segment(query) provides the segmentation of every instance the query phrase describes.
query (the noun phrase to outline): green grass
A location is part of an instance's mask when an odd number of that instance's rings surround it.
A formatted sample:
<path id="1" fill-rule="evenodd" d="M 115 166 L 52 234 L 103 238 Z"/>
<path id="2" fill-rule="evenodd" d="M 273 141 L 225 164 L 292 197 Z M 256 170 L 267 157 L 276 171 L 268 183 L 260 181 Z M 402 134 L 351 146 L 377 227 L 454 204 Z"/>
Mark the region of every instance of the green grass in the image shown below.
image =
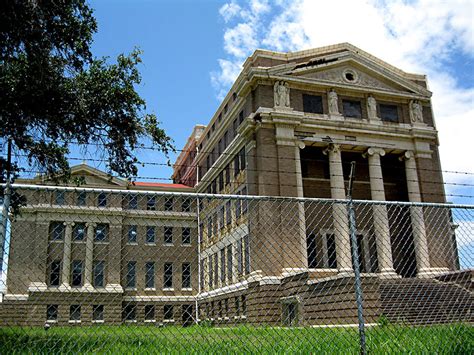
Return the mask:
<path id="1" fill-rule="evenodd" d="M 187 328 L 175 327 L 133 326 L 118 326 L 68 327 L 54 327 L 46 331 L 41 328 L 18 327 L 0 328 L 0 354 L 45 353 L 49 354 L 70 353 L 118 353 L 122 354 L 151 353 L 302 353 L 359 353 L 358 329 L 350 328 L 286 328 L 241 326 L 233 328 L 219 328 L 192 326 Z M 370 353 L 382 354 L 390 353 L 431 354 L 435 353 L 474 354 L 474 331 L 471 325 L 456 324 L 419 327 L 392 325 L 381 326 L 367 329 L 367 348 Z"/>

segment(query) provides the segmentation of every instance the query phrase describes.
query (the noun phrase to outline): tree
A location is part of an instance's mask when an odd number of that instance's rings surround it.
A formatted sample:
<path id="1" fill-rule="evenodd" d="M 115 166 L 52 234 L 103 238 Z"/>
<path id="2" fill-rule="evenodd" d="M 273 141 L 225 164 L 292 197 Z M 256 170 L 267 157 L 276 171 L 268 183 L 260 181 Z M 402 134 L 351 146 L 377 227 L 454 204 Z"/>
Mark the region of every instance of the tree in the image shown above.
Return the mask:
<path id="1" fill-rule="evenodd" d="M 69 170 L 67 155 L 74 144 L 92 144 L 100 149 L 106 161 L 108 171 L 127 178 L 136 176 L 138 171 L 136 151 L 145 139 L 158 150 L 165 154 L 173 149 L 171 140 L 160 126 L 156 116 L 146 112 L 146 104 L 134 88 L 142 81 L 137 66 L 141 62 L 140 51 L 135 50 L 129 55 L 119 55 L 116 63 L 109 63 L 107 58 L 94 58 L 91 52 L 93 34 L 97 31 L 97 24 L 92 10 L 84 0 L 3 0 L 0 5 L 0 137 L 4 143 L 10 138 L 15 151 L 25 157 L 30 167 L 61 179 L 67 179 Z M 3 156 L 0 160 L 0 178 L 4 183 L 5 169 L 9 169 L 13 176 L 21 170 L 20 166 L 9 164 Z"/>

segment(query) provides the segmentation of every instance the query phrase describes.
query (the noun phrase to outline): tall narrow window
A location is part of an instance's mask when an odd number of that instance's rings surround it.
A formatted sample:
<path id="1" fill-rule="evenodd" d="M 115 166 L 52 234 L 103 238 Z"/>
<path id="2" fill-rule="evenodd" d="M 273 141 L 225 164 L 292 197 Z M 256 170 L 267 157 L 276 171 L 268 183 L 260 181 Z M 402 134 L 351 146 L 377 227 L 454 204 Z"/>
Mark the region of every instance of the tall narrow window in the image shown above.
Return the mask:
<path id="1" fill-rule="evenodd" d="M 241 171 L 245 170 L 246 166 L 246 158 L 245 147 L 243 147 L 239 152 L 239 157 L 240 171 Z"/>
<path id="2" fill-rule="evenodd" d="M 316 236 L 313 234 L 309 234 L 307 237 L 307 251 L 308 267 L 311 268 L 317 268 L 317 257 L 316 240 Z"/>
<path id="3" fill-rule="evenodd" d="M 164 278 L 163 287 L 166 288 L 172 288 L 173 286 L 173 268 L 172 263 L 165 263 L 164 266 Z"/>
<path id="4" fill-rule="evenodd" d="M 245 274 L 249 274 L 250 272 L 250 244 L 249 235 L 245 235 L 243 239 L 244 249 L 244 268 Z"/>
<path id="5" fill-rule="evenodd" d="M 147 226 L 146 233 L 146 243 L 151 244 L 155 243 L 155 227 L 151 226 Z"/>
<path id="6" fill-rule="evenodd" d="M 237 242 L 237 270 L 239 275 L 241 275 L 243 272 L 243 254 L 242 239 L 239 239 Z"/>
<path id="7" fill-rule="evenodd" d="M 49 321 L 57 321 L 58 319 L 58 305 L 56 304 L 52 305 L 48 305 L 47 307 L 46 316 L 46 320 Z"/>
<path id="8" fill-rule="evenodd" d="M 226 215 L 226 224 L 227 226 L 231 224 L 232 222 L 232 215 L 231 200 L 227 200 L 225 205 Z"/>
<path id="9" fill-rule="evenodd" d="M 168 196 L 166 197 L 165 198 L 164 210 L 166 211 L 173 211 L 173 203 L 174 205 L 173 197 L 169 196 Z"/>
<path id="10" fill-rule="evenodd" d="M 173 242 L 173 227 L 164 227 L 164 244 L 172 244 Z"/>
<path id="11" fill-rule="evenodd" d="M 191 288 L 191 264 L 189 263 L 183 263 L 182 266 L 182 289 Z"/>
<path id="12" fill-rule="evenodd" d="M 219 228 L 222 229 L 225 227 L 224 210 L 224 206 L 220 206 L 218 210 L 219 224 Z"/>
<path id="13" fill-rule="evenodd" d="M 65 227 L 63 222 L 52 222 L 50 225 L 50 230 L 51 240 L 56 241 L 63 240 L 64 238 L 65 231 Z"/>
<path id="14" fill-rule="evenodd" d="M 78 223 L 74 225 L 73 234 L 73 241 L 80 241 L 84 240 L 85 236 L 85 229 L 86 227 L 84 223 Z"/>
<path id="15" fill-rule="evenodd" d="M 123 306 L 122 313 L 122 317 L 124 321 L 128 321 L 131 322 L 136 321 L 136 305 L 134 304 L 127 303 Z"/>
<path id="16" fill-rule="evenodd" d="M 107 241 L 108 235 L 108 224 L 97 224 L 95 232 L 95 241 L 98 242 L 102 242 Z"/>
<path id="17" fill-rule="evenodd" d="M 155 196 L 148 196 L 147 199 L 147 210 L 152 210 L 152 211 L 156 210 L 156 200 Z"/>
<path id="18" fill-rule="evenodd" d="M 328 234 L 326 235 L 327 239 L 327 243 L 328 263 L 328 267 L 331 268 L 337 268 L 336 246 L 335 234 Z"/>
<path id="19" fill-rule="evenodd" d="M 81 319 L 81 305 L 71 305 L 70 308 L 70 320 L 73 321 L 80 321 Z"/>
<path id="20" fill-rule="evenodd" d="M 93 305 L 93 309 L 92 320 L 98 322 L 105 320 L 104 319 L 104 306 L 102 305 Z"/>
<path id="21" fill-rule="evenodd" d="M 137 243 L 137 226 L 135 225 L 130 225 L 128 228 L 128 237 L 127 242 L 130 243 Z"/>
<path id="22" fill-rule="evenodd" d="M 233 250 L 232 245 L 228 245 L 227 248 L 227 272 L 228 282 L 230 283 L 232 282 L 233 274 Z"/>
<path id="23" fill-rule="evenodd" d="M 219 276 L 219 266 L 218 261 L 219 263 L 218 254 L 217 252 L 213 255 L 214 259 L 214 283 L 217 287 L 218 286 Z"/>
<path id="24" fill-rule="evenodd" d="M 212 289 L 214 285 L 214 270 L 213 259 L 212 255 L 210 255 L 208 260 L 209 266 L 209 275 L 208 273 L 209 281 L 209 287 Z"/>
<path id="25" fill-rule="evenodd" d="M 94 287 L 104 287 L 105 281 L 104 283 L 105 275 L 104 271 L 105 269 L 105 261 L 96 261 L 94 262 L 93 273 L 93 277 Z"/>
<path id="26" fill-rule="evenodd" d="M 246 296 L 244 295 L 241 296 L 242 313 L 245 317 L 246 316 L 247 310 Z"/>
<path id="27" fill-rule="evenodd" d="M 155 266 L 154 262 L 147 262 L 145 265 L 145 287 L 148 288 L 154 288 L 155 286 Z"/>
<path id="28" fill-rule="evenodd" d="M 200 286 L 202 290 L 204 289 L 205 279 L 205 259 L 201 259 L 200 262 Z"/>
<path id="29" fill-rule="evenodd" d="M 50 286 L 59 286 L 60 282 L 61 262 L 60 260 L 55 260 L 51 262 L 50 269 Z"/>
<path id="30" fill-rule="evenodd" d="M 224 188 L 224 176 L 223 171 L 221 171 L 218 177 L 218 182 L 219 180 L 218 187 L 219 191 L 217 192 L 222 192 Z"/>
<path id="31" fill-rule="evenodd" d="M 145 305 L 144 312 L 145 312 L 144 319 L 149 322 L 155 321 L 155 306 L 153 305 Z"/>
<path id="32" fill-rule="evenodd" d="M 97 205 L 99 207 L 106 207 L 107 205 L 107 194 L 103 192 L 102 192 L 98 194 Z"/>
<path id="33" fill-rule="evenodd" d="M 64 205 L 65 203 L 65 191 L 55 191 L 55 204 L 58 205 Z"/>
<path id="34" fill-rule="evenodd" d="M 79 191 L 77 194 L 77 206 L 85 206 L 86 204 L 86 195 L 87 197 L 86 191 Z"/>
<path id="35" fill-rule="evenodd" d="M 228 164 L 225 168 L 225 184 L 229 184 L 231 182 L 230 179 L 230 164 Z"/>
<path id="36" fill-rule="evenodd" d="M 191 202 L 189 198 L 183 198 L 182 203 L 182 212 L 190 212 L 191 210 Z"/>
<path id="37" fill-rule="evenodd" d="M 238 119 L 239 125 L 243 122 L 244 118 L 244 112 L 243 110 L 239 112 L 239 116 Z"/>
<path id="38" fill-rule="evenodd" d="M 234 177 L 237 177 L 239 175 L 240 171 L 239 155 L 237 155 L 239 154 L 235 155 L 234 160 Z"/>
<path id="39" fill-rule="evenodd" d="M 71 286 L 75 287 L 79 287 L 82 286 L 83 278 L 83 262 L 78 260 L 73 260 L 72 265 Z"/>
<path id="40" fill-rule="evenodd" d="M 126 287 L 129 288 L 135 288 L 136 286 L 136 261 L 129 261 L 127 264 L 126 283 Z"/>
<path id="41" fill-rule="evenodd" d="M 129 196 L 128 194 L 128 208 L 134 210 L 138 208 L 138 195 L 134 194 L 130 194 Z"/>
<path id="42" fill-rule="evenodd" d="M 225 251 L 225 247 L 220 250 L 220 271 L 221 269 L 220 279 L 222 284 L 225 284 L 226 278 L 226 264 Z"/>
<path id="43" fill-rule="evenodd" d="M 242 202 L 240 198 L 238 198 L 234 200 L 235 208 L 235 217 L 237 221 L 241 216 L 242 214 Z M 240 195 L 241 193 L 240 191 L 236 194 Z"/>
<path id="44" fill-rule="evenodd" d="M 236 296 L 238 297 L 235 297 L 235 308 L 236 316 L 239 317 L 240 317 L 241 312 L 240 301 L 240 296 Z"/>
<path id="45" fill-rule="evenodd" d="M 182 230 L 182 243 L 183 245 L 187 245 L 191 244 L 191 231 L 189 227 L 183 227 Z"/>
<path id="46" fill-rule="evenodd" d="M 171 305 L 164 305 L 163 313 L 164 315 L 164 320 L 168 320 L 166 321 L 172 320 L 174 319 L 173 308 L 173 306 Z"/>

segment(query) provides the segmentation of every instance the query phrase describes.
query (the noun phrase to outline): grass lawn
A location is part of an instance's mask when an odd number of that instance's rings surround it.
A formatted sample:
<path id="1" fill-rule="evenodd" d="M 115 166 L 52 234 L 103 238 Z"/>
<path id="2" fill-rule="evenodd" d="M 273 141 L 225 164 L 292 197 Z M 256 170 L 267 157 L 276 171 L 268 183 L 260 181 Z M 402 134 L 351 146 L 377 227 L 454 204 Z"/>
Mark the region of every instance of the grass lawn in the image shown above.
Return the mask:
<path id="1" fill-rule="evenodd" d="M 192 326 L 187 328 L 176 327 L 132 326 L 118 326 L 68 327 L 54 327 L 46 331 L 41 328 L 18 327 L 0 328 L 0 354 L 40 353 L 55 354 L 71 352 L 92 353 L 175 353 L 330 353 L 359 353 L 357 328 L 285 328 L 240 326 L 233 328 L 219 328 Z M 367 329 L 367 349 L 369 353 L 417 353 L 426 353 L 474 354 L 474 331 L 471 325 L 458 324 L 416 327 L 393 325 L 375 327 Z"/>

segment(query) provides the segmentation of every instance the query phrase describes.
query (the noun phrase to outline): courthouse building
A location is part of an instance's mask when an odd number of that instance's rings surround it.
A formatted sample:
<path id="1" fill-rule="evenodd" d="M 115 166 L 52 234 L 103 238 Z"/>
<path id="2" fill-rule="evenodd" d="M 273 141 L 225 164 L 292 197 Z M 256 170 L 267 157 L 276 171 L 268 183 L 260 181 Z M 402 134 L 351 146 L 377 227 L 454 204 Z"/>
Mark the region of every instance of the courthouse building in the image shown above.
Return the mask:
<path id="1" fill-rule="evenodd" d="M 44 322 L 52 314 L 66 322 L 77 318 L 74 312 L 79 304 L 86 304 L 87 310 L 79 311 L 91 319 L 105 309 L 105 321 L 168 321 L 187 322 L 196 317 L 220 324 L 251 323 L 302 325 L 355 322 L 354 275 L 346 205 L 330 202 L 346 198 L 346 188 L 351 162 L 356 162 L 353 199 L 363 200 L 446 203 L 438 149 L 438 137 L 431 105 L 431 93 L 424 75 L 407 73 L 347 43 L 303 51 L 284 53 L 258 50 L 244 62 L 242 71 L 207 126 L 196 125 L 174 166 L 173 185 L 129 184 L 121 180 L 99 179 L 102 173 L 81 165 L 79 175 L 93 176 L 84 187 L 130 189 L 126 200 L 119 194 L 110 193 L 110 202 L 105 209 L 100 206 L 101 192 L 97 190 L 84 196 L 88 208 L 59 209 L 62 216 L 54 215 L 54 203 L 44 206 L 42 201 L 27 207 L 23 216 L 13 223 L 7 289 L 0 315 L 6 314 L 7 304 L 21 304 L 23 316 L 37 323 Z M 463 288 L 446 288 L 440 278 L 459 269 L 455 237 L 449 212 L 405 205 L 388 204 L 356 205 L 357 239 L 368 318 L 374 320 L 382 314 L 396 314 L 394 294 L 404 296 L 408 281 L 412 296 L 405 302 L 418 303 L 428 287 L 439 307 L 448 307 L 451 298 L 472 305 L 472 297 Z M 164 239 L 171 229 L 181 234 L 182 242 L 147 245 L 148 228 L 161 228 Z M 164 211 L 148 209 L 147 195 L 139 195 L 142 206 L 137 206 L 135 190 L 154 190 L 163 200 Z M 184 201 L 167 203 L 161 191 L 199 193 L 199 198 L 173 197 Z M 67 192 L 60 200 L 72 206 L 79 195 Z M 163 273 L 156 285 L 149 280 L 156 269 Z M 40 253 L 41 262 L 30 263 L 27 257 Z M 80 292 L 71 285 L 81 274 Z M 142 236 L 143 240 L 130 239 L 130 233 Z M 82 239 L 76 241 L 77 228 L 81 229 Z M 130 276 L 130 270 L 137 270 L 137 280 Z M 97 305 L 98 292 L 105 298 Z M 320 198 L 302 202 L 296 198 Z M 34 232 L 26 239 L 25 228 Z M 212 199 L 203 194 L 223 195 Z M 133 208 L 123 203 L 131 198 Z M 98 288 L 93 285 L 97 278 L 102 286 Z M 83 268 L 94 272 L 83 275 Z M 44 198 L 55 198 L 53 192 Z M 244 198 L 249 195 L 263 198 Z"/>

